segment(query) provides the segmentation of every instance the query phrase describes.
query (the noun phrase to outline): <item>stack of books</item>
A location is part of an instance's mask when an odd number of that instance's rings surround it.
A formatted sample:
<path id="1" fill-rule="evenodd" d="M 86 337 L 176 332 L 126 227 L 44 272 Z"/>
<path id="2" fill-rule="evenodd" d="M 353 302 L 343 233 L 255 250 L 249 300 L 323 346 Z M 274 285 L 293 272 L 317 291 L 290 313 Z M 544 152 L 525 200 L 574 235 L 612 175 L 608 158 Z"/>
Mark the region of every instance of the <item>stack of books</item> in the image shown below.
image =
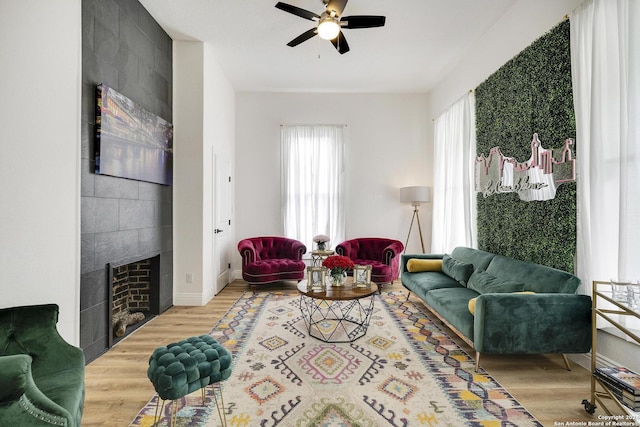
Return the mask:
<path id="1" fill-rule="evenodd" d="M 592 375 L 602 382 L 622 404 L 634 411 L 640 411 L 640 375 L 623 367 L 605 367 L 596 369 Z"/>

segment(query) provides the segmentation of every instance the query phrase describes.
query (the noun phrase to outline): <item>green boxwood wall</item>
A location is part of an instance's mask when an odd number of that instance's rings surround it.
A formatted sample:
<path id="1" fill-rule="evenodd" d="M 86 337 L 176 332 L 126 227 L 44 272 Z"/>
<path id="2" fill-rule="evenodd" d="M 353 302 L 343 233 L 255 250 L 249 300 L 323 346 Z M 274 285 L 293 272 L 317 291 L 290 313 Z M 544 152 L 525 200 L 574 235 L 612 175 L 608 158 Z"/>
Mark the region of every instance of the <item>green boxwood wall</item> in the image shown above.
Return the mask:
<path id="1" fill-rule="evenodd" d="M 561 23 L 507 63 L 476 88 L 477 154 L 483 153 L 487 155 L 492 147 L 499 146 L 504 155 L 524 162 L 530 158 L 532 135 L 537 132 L 543 148 L 562 149 L 566 138 L 575 138 L 575 121 L 572 96 L 569 24 L 568 20 Z M 556 198 L 552 200 L 527 202 L 521 201 L 515 193 L 497 194 L 485 198 L 481 193 L 477 193 L 478 217 L 478 243 L 480 249 L 573 272 L 576 243 L 576 183 L 568 183 L 558 187 Z M 576 142 L 573 146 L 574 157 L 579 161 Z"/>

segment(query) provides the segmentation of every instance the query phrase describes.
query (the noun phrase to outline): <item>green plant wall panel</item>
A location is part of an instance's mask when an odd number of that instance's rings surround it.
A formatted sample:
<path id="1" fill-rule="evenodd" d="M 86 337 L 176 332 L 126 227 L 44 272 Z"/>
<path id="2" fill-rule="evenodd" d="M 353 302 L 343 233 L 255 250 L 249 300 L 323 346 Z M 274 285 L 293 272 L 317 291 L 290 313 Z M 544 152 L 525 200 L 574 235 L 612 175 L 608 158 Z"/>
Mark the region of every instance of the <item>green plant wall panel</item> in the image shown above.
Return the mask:
<path id="1" fill-rule="evenodd" d="M 498 146 L 503 154 L 523 162 L 531 158 L 531 141 L 534 133 L 538 133 L 542 146 L 547 149 L 561 149 L 567 137 L 574 139 L 573 152 L 577 162 L 579 141 L 575 141 L 575 122 L 572 93 L 570 51 L 570 22 L 566 20 L 554 28 L 508 62 L 476 88 L 477 155 L 488 154 L 491 148 Z M 522 202 L 516 193 L 503 193 L 484 197 L 481 193 L 477 194 L 478 220 L 478 244 L 480 249 L 573 272 L 576 243 L 576 182 L 559 185 L 555 200 Z"/>

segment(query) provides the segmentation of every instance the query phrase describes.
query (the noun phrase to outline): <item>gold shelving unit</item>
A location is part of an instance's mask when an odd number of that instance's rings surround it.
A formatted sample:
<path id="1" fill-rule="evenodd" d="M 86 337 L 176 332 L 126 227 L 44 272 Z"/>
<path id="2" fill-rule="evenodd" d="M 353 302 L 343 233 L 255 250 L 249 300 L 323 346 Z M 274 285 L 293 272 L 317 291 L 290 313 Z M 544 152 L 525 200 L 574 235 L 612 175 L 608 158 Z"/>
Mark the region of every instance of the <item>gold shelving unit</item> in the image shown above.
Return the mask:
<path id="1" fill-rule="evenodd" d="M 632 316 L 640 319 L 640 313 L 632 309 L 625 304 L 612 298 L 611 287 L 610 282 L 600 281 L 593 281 L 592 306 L 592 339 L 591 362 L 591 372 L 594 373 L 596 368 L 597 344 L 597 322 L 598 316 L 606 320 L 612 325 L 623 333 L 640 344 L 640 336 L 619 323 L 611 317 L 611 315 Z M 628 421 L 633 421 L 638 425 L 640 422 L 640 413 L 633 411 L 621 403 L 617 398 L 602 381 L 592 375 L 591 378 L 591 394 L 590 399 L 584 399 L 582 402 L 586 411 L 592 414 L 594 413 L 598 403 L 607 415 L 614 415 L 607 406 L 613 404 L 624 413 L 630 415 Z M 605 300 L 616 308 L 603 308 L 599 305 Z M 622 413 L 618 410 L 617 414 Z"/>

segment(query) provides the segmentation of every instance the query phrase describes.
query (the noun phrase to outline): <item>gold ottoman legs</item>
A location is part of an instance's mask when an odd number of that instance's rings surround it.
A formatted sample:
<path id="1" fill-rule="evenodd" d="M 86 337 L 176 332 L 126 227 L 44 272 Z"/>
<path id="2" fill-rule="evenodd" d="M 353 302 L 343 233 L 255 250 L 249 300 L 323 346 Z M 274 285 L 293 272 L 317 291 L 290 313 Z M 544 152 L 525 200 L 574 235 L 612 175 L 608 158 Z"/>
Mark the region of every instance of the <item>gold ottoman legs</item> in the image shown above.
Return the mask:
<path id="1" fill-rule="evenodd" d="M 211 385 L 212 398 L 215 403 L 219 418 L 223 427 L 227 426 L 225 406 L 224 407 L 223 389 L 222 384 L 219 382 Z M 169 426 L 172 426 L 176 424 L 178 404 L 178 400 L 170 400 L 168 406 L 170 411 L 169 418 Z M 157 426 L 164 411 L 165 401 L 158 396 L 154 418 L 153 426 Z M 201 389 L 202 397 L 202 406 L 206 406 L 206 387 Z M 162 404 L 159 403 L 162 399 Z"/>

